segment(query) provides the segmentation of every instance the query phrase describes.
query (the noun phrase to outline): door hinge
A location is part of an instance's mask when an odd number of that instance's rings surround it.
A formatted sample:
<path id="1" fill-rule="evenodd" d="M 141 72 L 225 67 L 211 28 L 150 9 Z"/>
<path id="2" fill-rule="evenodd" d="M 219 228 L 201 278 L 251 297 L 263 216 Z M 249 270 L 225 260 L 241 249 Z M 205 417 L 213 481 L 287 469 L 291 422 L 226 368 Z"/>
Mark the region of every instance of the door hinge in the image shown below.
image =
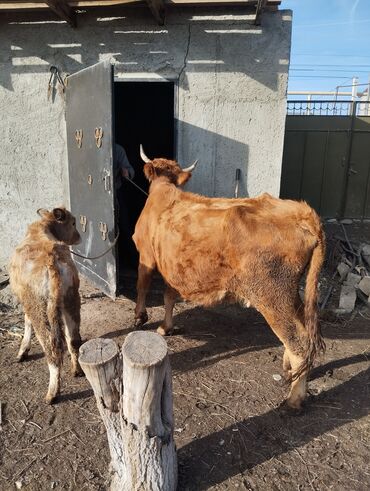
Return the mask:
<path id="1" fill-rule="evenodd" d="M 105 241 L 107 237 L 108 229 L 107 224 L 102 222 L 99 222 L 99 229 L 101 233 L 102 237 L 102 240 Z"/>
<path id="2" fill-rule="evenodd" d="M 86 228 L 87 220 L 86 216 L 80 215 L 80 222 L 82 230 L 82 232 L 86 232 Z"/>

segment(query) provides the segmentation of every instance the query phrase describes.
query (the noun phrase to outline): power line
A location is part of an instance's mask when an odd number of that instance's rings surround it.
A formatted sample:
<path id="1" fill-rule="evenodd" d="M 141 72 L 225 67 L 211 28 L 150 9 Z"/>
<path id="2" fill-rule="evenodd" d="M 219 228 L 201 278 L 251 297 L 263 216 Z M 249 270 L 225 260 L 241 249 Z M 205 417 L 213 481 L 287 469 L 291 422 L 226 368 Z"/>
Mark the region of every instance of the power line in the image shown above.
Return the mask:
<path id="1" fill-rule="evenodd" d="M 347 87 L 362 86 L 367 86 L 369 85 L 369 81 L 368 83 L 357 83 L 349 85 L 341 85 L 337 86 L 338 88 Z"/>
<path id="2" fill-rule="evenodd" d="M 310 66 L 314 67 L 318 66 L 323 67 L 370 67 L 370 63 L 368 64 L 325 64 L 305 63 L 295 63 L 292 65 L 297 66 Z"/>
<path id="3" fill-rule="evenodd" d="M 316 75 L 318 76 L 312 75 L 290 75 L 289 79 L 290 78 L 311 78 L 328 79 L 337 79 L 340 77 L 336 76 L 324 76 Z M 362 84 L 364 85 L 368 85 L 368 83 L 366 84 Z"/>
<path id="4" fill-rule="evenodd" d="M 308 53 L 296 53 L 292 52 L 291 54 L 292 58 L 294 56 L 303 56 L 322 57 L 343 57 L 362 58 L 370 58 L 370 56 L 368 55 L 362 55 L 350 54 L 336 53 L 328 54 Z"/>
<path id="5" fill-rule="evenodd" d="M 351 69 L 346 70 L 340 69 L 336 69 L 332 70 L 330 69 L 324 70 L 326 69 L 305 68 L 290 68 L 290 71 L 302 71 L 322 72 L 326 73 L 327 72 L 345 72 L 343 73 L 353 72 L 353 70 Z M 356 70 L 356 74 L 359 73 L 369 73 L 369 70 Z"/>

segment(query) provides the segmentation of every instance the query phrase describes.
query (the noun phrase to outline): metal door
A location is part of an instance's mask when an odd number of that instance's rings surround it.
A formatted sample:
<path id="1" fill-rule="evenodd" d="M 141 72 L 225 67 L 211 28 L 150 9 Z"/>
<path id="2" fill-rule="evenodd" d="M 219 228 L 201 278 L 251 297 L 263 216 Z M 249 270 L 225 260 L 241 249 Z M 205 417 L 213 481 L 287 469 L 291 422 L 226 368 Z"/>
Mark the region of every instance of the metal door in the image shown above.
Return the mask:
<path id="1" fill-rule="evenodd" d="M 115 202 L 113 178 L 113 67 L 109 62 L 105 61 L 68 76 L 66 94 L 66 117 L 71 211 L 75 215 L 82 242 L 73 249 L 84 256 L 95 257 L 109 248 L 115 237 Z M 96 261 L 75 257 L 79 271 L 109 296 L 114 298 L 117 290 L 116 252 L 114 248 Z"/>

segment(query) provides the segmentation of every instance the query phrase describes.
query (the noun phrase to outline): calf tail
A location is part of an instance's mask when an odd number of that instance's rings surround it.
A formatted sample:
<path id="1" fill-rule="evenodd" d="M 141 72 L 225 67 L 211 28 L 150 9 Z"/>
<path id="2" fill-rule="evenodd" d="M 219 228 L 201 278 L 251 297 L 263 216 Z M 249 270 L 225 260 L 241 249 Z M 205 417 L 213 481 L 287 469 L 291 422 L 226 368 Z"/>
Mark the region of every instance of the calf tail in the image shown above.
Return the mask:
<path id="1" fill-rule="evenodd" d="M 47 305 L 47 316 L 50 327 L 50 340 L 52 360 L 58 367 L 63 363 L 63 355 L 65 348 L 65 342 L 64 325 L 62 317 L 62 304 L 61 291 L 60 274 L 57 267 L 54 263 L 49 265 L 48 268 L 50 284 L 50 290 Z"/>

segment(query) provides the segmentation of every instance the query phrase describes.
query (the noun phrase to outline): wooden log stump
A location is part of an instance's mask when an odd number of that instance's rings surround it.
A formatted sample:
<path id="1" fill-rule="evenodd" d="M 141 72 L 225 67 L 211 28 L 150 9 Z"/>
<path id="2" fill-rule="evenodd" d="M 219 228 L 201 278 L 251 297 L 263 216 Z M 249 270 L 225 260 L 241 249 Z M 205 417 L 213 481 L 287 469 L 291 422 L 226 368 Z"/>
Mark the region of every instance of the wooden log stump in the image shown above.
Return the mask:
<path id="1" fill-rule="evenodd" d="M 160 335 L 151 332 L 137 331 L 128 334 L 120 354 L 114 340 L 102 339 L 94 339 L 81 346 L 79 361 L 94 391 L 99 411 L 106 427 L 111 457 L 111 470 L 112 474 L 111 491 L 133 491 L 137 490 L 150 491 L 175 491 L 177 484 L 177 461 L 176 450 L 173 438 L 173 412 L 171 372 L 166 343 Z"/>

